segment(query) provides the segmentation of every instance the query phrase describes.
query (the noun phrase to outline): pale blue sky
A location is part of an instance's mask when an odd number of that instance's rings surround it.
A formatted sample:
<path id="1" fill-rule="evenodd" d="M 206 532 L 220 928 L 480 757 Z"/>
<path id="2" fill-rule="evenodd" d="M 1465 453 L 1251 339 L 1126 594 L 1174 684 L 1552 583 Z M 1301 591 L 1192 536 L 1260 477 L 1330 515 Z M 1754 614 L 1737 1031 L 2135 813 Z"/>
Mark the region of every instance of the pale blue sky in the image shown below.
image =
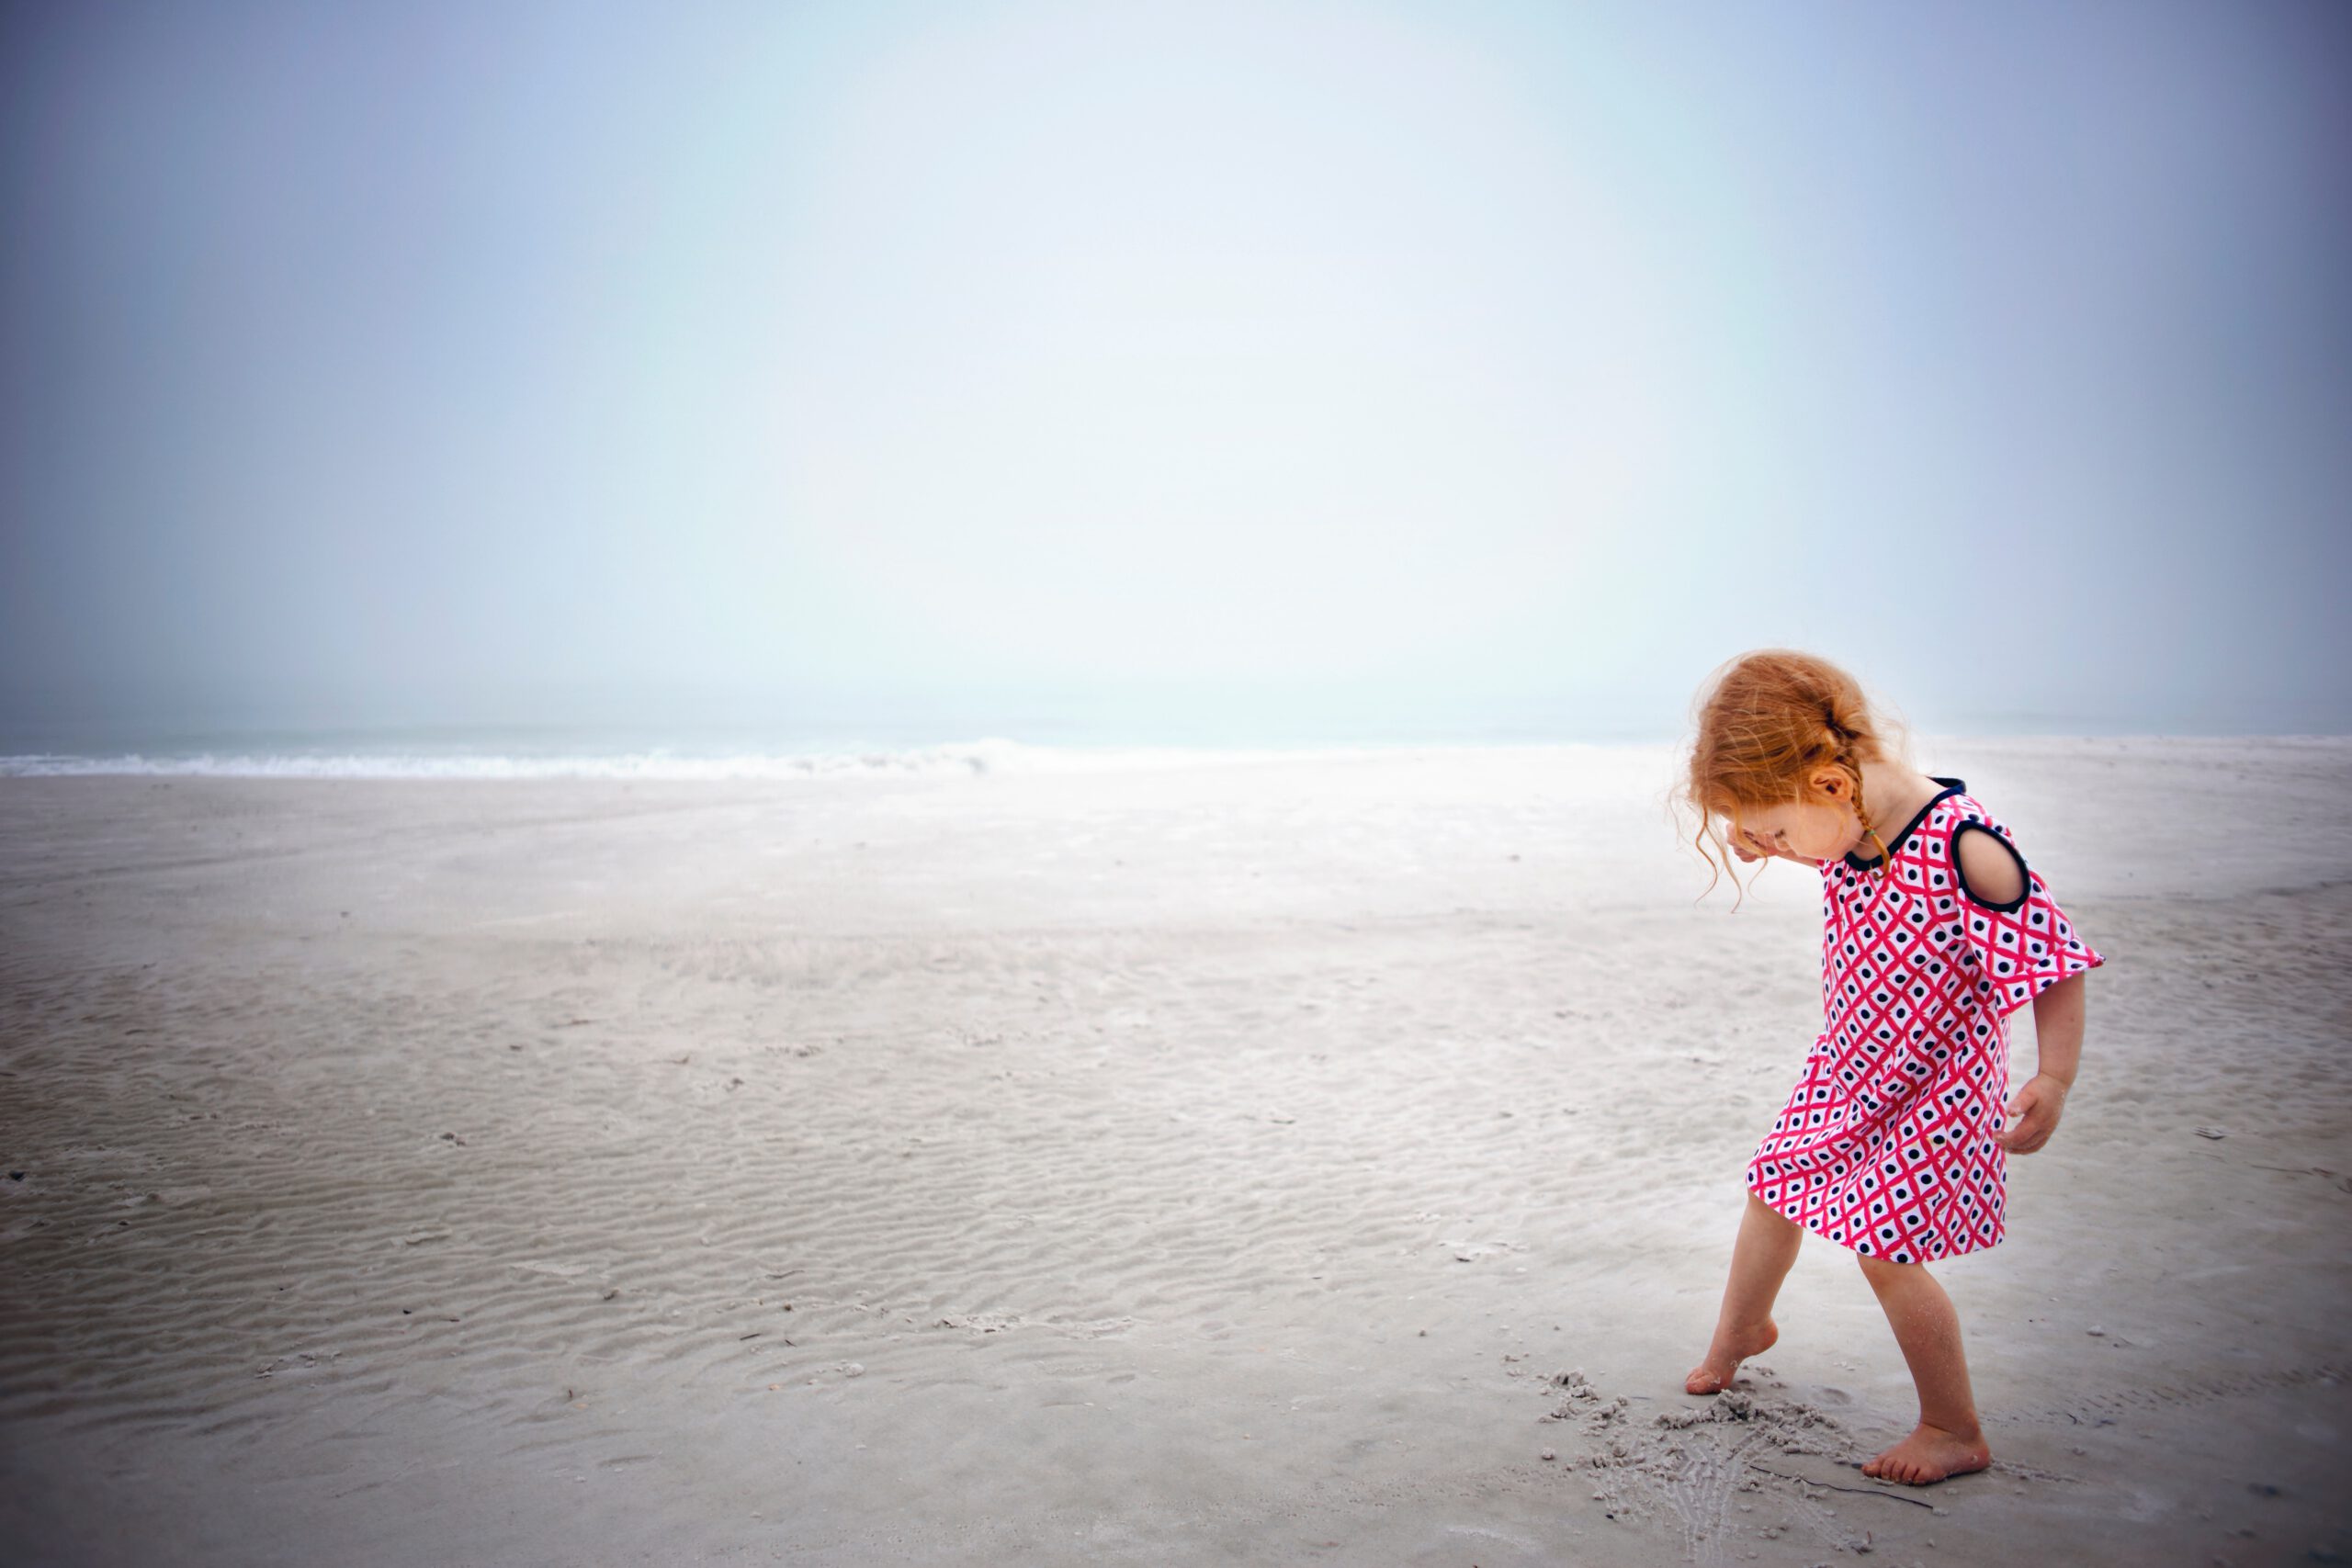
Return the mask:
<path id="1" fill-rule="evenodd" d="M 2351 22 L 2337 5 L 483 5 L 262 3 L 10 7 L 0 41 L 2 720 L 67 712 L 344 721 L 935 713 L 950 728 L 1102 712 L 1200 734 L 1204 715 L 1248 715 L 1252 734 L 1361 722 L 1671 734 L 1704 671 L 1744 646 L 1787 641 L 1838 656 L 1930 727 L 2352 730 L 2343 595 L 2352 582 Z"/>

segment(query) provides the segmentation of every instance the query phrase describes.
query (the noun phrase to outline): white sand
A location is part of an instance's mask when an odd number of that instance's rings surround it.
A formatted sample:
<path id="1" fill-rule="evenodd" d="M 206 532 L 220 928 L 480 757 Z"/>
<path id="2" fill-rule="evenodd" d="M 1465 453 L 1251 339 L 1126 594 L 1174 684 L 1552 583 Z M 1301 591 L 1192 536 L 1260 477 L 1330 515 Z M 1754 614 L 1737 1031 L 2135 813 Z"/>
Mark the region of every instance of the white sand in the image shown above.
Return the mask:
<path id="1" fill-rule="evenodd" d="M 2109 967 L 2093 976 L 2083 1079 L 2052 1148 L 2013 1166 L 2009 1241 L 1938 1269 L 1961 1308 L 1996 1467 L 1923 1493 L 1870 1483 L 1850 1466 L 1909 1427 L 1909 1380 L 1859 1270 L 1831 1247 L 1809 1245 L 1781 1302 L 1782 1341 L 1733 1405 L 1679 1393 L 1711 1325 L 1750 1151 L 1817 1024 L 1815 889 L 1786 866 L 1735 917 L 1663 822 L 1664 750 L 1465 752 L 1057 775 L 754 784 L 0 780 L 0 1559 L 61 1563 L 1515 1563 L 1872 1562 L 2242 1563 L 2352 1560 L 2352 741 L 1939 744 L 1922 750 L 2002 812 Z"/>

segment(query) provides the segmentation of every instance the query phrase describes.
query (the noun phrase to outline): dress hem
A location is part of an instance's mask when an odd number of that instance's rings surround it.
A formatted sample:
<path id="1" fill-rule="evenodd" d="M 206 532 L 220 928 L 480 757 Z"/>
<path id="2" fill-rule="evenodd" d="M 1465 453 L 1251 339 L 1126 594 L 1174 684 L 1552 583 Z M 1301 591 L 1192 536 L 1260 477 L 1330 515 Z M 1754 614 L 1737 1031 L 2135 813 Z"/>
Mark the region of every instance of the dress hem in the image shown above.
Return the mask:
<path id="1" fill-rule="evenodd" d="M 1747 1182 L 1748 1193 L 1773 1212 L 1810 1235 L 1848 1250 L 1858 1258 L 1868 1258 L 1889 1262 L 1875 1253 L 1864 1254 L 1845 1240 L 1790 1213 L 1770 1200 L 1764 1198 L 1754 1179 Z M 1916 1247 L 1909 1249 L 1919 1254 L 1913 1261 L 1917 1264 L 1939 1262 L 1990 1249 L 2005 1239 L 2006 1226 L 2001 1224 L 1993 1239 L 1945 1249 L 1929 1255 L 1922 1248 Z"/>

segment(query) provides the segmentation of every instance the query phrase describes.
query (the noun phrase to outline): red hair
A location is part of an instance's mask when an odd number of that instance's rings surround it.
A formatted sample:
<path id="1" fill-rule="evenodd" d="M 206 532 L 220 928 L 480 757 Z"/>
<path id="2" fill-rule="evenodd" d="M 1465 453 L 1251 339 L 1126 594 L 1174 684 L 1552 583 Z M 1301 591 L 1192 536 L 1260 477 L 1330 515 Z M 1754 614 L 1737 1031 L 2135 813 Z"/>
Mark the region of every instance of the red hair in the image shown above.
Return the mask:
<path id="1" fill-rule="evenodd" d="M 1844 774 L 1853 788 L 1853 808 L 1880 851 L 1882 870 L 1888 859 L 1863 802 L 1861 763 L 1893 760 L 1889 734 L 1873 715 L 1859 682 L 1829 661 L 1802 652 L 1770 649 L 1742 655 L 1718 669 L 1702 690 L 1694 706 L 1695 732 L 1679 799 L 1698 817 L 1691 842 L 1711 867 L 1710 891 L 1722 873 L 1739 880 L 1716 821 L 1736 818 L 1743 808 L 1760 808 L 1804 799 L 1806 782 L 1825 766 Z"/>

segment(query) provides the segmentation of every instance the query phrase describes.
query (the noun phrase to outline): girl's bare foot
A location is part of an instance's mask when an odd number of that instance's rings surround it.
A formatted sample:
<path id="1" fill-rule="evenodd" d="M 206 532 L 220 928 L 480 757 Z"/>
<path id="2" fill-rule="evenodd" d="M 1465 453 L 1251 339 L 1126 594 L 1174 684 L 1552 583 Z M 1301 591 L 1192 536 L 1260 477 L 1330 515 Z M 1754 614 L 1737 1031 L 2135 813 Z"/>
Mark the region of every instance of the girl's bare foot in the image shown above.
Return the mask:
<path id="1" fill-rule="evenodd" d="M 1909 1436 L 1860 1467 L 1866 1475 L 1914 1485 L 1928 1484 L 1959 1474 L 1983 1470 L 1990 1464 L 1990 1450 L 1980 1431 L 1971 1440 L 1922 1421 Z"/>
<path id="2" fill-rule="evenodd" d="M 1742 1361 L 1771 1347 L 1777 1340 L 1777 1325 L 1768 1317 L 1753 1327 L 1733 1328 L 1719 1323 L 1704 1359 L 1686 1378 L 1686 1392 L 1692 1394 L 1713 1394 L 1729 1387 Z"/>

